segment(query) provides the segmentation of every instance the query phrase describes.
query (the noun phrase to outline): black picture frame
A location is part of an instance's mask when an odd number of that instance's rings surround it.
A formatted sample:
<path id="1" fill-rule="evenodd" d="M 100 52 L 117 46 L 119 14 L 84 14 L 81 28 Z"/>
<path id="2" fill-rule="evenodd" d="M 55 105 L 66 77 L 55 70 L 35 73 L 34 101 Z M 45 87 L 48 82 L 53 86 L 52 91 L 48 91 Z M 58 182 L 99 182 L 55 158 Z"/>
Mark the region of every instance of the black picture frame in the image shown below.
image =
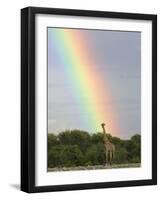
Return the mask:
<path id="1" fill-rule="evenodd" d="M 157 185 L 157 16 L 149 14 L 133 14 L 129 13 L 109 12 L 101 11 L 81 10 L 50 8 L 30 7 L 21 9 L 21 190 L 29 193 L 57 191 L 74 190 L 91 189 L 104 188 L 121 187 L 130 186 L 153 185 Z M 146 180 L 133 180 L 129 181 L 107 182 L 75 184 L 59 185 L 39 186 L 35 186 L 35 89 L 35 32 L 35 14 L 47 14 L 75 16 L 84 16 L 104 18 L 110 18 L 144 20 L 152 20 L 152 179 Z"/>

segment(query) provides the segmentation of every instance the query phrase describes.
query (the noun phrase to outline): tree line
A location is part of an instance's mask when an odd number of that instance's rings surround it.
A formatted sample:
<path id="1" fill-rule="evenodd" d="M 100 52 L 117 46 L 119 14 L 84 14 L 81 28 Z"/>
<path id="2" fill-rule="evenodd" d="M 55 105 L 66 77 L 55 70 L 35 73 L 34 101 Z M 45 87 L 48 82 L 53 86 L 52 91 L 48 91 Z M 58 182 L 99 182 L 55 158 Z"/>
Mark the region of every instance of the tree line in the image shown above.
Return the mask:
<path id="1" fill-rule="evenodd" d="M 57 134 L 48 134 L 48 141 L 47 139 L 48 145 L 48 168 L 61 167 L 89 166 L 98 165 L 105 165 L 105 149 L 103 141 L 103 134 L 99 133 L 89 134 L 88 132 L 79 130 L 67 130 Z M 134 163 L 141 163 L 141 136 L 138 134 L 133 135 L 129 140 L 123 140 L 117 137 L 112 137 L 109 133 L 108 135 L 109 140 L 115 145 L 116 149 L 113 163 L 117 164 Z"/>

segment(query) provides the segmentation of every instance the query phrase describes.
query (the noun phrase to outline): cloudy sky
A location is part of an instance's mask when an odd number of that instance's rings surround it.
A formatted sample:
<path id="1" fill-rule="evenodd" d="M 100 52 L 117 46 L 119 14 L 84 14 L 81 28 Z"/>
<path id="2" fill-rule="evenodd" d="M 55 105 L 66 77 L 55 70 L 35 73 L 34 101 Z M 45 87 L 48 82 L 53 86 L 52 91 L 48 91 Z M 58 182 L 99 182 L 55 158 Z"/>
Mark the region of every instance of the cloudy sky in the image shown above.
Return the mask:
<path id="1" fill-rule="evenodd" d="M 141 65 L 141 33 L 137 32 L 131 32 L 96 30 L 71 29 L 66 32 L 66 30 L 61 28 L 48 28 L 48 133 L 58 133 L 61 131 L 68 129 L 78 129 L 85 130 L 91 133 L 98 131 L 100 131 L 100 125 L 102 118 L 108 125 L 108 121 L 111 134 L 124 138 L 130 138 L 133 134 L 137 133 L 141 134 Z M 103 91 L 100 96 L 99 92 L 98 85 L 96 79 L 102 80 L 103 86 Z M 101 114 L 101 108 L 108 114 L 106 119 L 105 115 Z M 88 71 L 91 72 L 91 78 L 89 74 Z M 84 68 L 84 62 L 86 65 Z M 97 92 L 99 97 L 97 98 Z"/>

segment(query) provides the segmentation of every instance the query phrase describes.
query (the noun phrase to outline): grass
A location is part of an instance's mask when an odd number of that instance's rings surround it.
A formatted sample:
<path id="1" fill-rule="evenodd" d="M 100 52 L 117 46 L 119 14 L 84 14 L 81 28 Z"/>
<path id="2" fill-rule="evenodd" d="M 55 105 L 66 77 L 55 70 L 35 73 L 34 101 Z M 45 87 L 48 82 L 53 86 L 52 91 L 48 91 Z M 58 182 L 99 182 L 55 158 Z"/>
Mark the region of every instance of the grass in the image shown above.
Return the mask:
<path id="1" fill-rule="evenodd" d="M 141 164 L 139 163 L 129 163 L 127 164 L 113 164 L 111 167 L 110 165 L 106 166 L 101 165 L 89 166 L 85 166 L 69 167 L 62 167 L 48 168 L 48 172 L 63 171 L 70 171 L 85 170 L 89 170 L 104 169 L 110 169 L 125 168 L 137 168 L 141 166 Z"/>

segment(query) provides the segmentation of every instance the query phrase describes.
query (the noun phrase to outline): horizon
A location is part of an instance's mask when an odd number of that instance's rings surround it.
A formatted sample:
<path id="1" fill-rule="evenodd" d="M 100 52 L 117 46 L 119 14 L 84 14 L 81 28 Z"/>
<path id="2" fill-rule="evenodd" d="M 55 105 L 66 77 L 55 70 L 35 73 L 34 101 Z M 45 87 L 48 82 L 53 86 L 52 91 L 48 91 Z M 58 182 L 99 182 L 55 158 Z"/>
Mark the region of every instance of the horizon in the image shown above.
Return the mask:
<path id="1" fill-rule="evenodd" d="M 98 132 L 92 133 L 84 130 L 78 129 L 71 129 L 73 130 L 65 129 L 67 130 L 62 130 L 62 131 L 57 133 L 49 132 L 46 134 L 52 134 L 57 136 L 58 135 L 62 133 L 66 132 L 70 131 L 68 132 L 76 131 L 85 132 L 89 134 L 89 135 L 96 134 L 100 134 L 98 133 L 104 134 L 102 132 Z M 108 134 L 111 135 L 113 137 L 120 138 L 118 139 L 125 140 L 130 140 L 131 138 L 132 137 L 136 135 L 140 135 L 141 137 L 141 133 L 135 133 L 131 134 L 130 138 L 126 138 L 112 135 L 111 133 L 106 132 L 107 136 Z"/>

